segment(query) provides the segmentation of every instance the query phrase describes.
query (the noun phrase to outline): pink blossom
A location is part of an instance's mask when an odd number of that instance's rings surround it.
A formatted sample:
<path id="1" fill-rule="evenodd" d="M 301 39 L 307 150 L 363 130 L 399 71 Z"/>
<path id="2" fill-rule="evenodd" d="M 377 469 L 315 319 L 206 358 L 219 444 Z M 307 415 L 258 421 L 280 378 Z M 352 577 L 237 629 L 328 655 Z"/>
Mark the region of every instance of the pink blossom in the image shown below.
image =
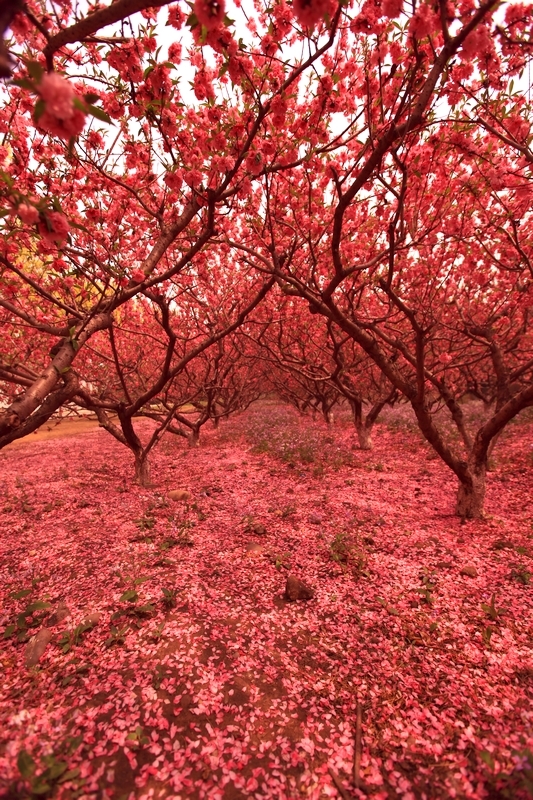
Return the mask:
<path id="1" fill-rule="evenodd" d="M 169 46 L 168 53 L 168 57 L 169 61 L 174 62 L 178 62 L 181 60 L 182 50 L 182 45 L 178 42 L 174 42 Z"/>
<path id="2" fill-rule="evenodd" d="M 215 28 L 222 23 L 225 15 L 225 0 L 195 0 L 194 7 L 194 12 L 200 24 L 209 30 Z"/>
<path id="3" fill-rule="evenodd" d="M 85 125 L 85 120 L 86 116 L 80 109 L 74 109 L 73 115 L 68 119 L 61 119 L 54 116 L 46 110 L 39 119 L 37 124 L 43 130 L 53 135 L 63 139 L 69 139 L 77 136 L 82 132 Z"/>
<path id="4" fill-rule="evenodd" d="M 214 99 L 214 89 L 212 84 L 212 80 L 214 76 L 214 71 L 208 68 L 197 71 L 196 75 L 195 75 L 193 87 L 195 95 L 198 100 L 210 99 Z"/>
<path id="5" fill-rule="evenodd" d="M 145 276 L 142 270 L 141 269 L 137 269 L 133 271 L 132 270 L 131 276 L 133 280 L 137 283 L 141 283 L 145 280 Z"/>
<path id="6" fill-rule="evenodd" d="M 38 221 L 39 217 L 39 213 L 35 207 L 26 203 L 21 203 L 18 207 L 17 211 L 18 215 L 24 224 L 29 225 L 34 225 Z"/>
<path id="7" fill-rule="evenodd" d="M 409 27 L 410 32 L 415 38 L 420 39 L 425 38 L 438 29 L 440 22 L 438 15 L 433 12 L 429 5 L 423 4 L 418 9 L 416 13 L 411 19 Z"/>
<path id="8" fill-rule="evenodd" d="M 43 240 L 49 243 L 54 243 L 58 244 L 65 240 L 69 231 L 69 226 L 68 221 L 65 215 L 59 212 L 54 211 L 50 211 L 46 213 L 46 222 L 39 222 L 39 232 Z"/>
<path id="9" fill-rule="evenodd" d="M 312 28 L 323 20 L 326 14 L 331 13 L 331 4 L 330 0 L 293 0 L 293 10 L 295 15 L 302 26 Z"/>
<path id="10" fill-rule="evenodd" d="M 75 110 L 73 102 L 76 95 L 73 86 L 64 78 L 56 72 L 51 72 L 44 75 L 39 86 L 39 92 L 46 105 L 47 112 L 54 117 L 61 120 L 65 120 L 70 119 L 73 115 Z"/>
<path id="11" fill-rule="evenodd" d="M 255 176 L 260 174 L 263 168 L 264 164 L 263 154 L 258 151 L 251 153 L 247 156 L 245 164 L 250 173 Z"/>
<path id="12" fill-rule="evenodd" d="M 491 34 L 486 25 L 479 25 L 475 30 L 471 32 L 465 40 L 462 47 L 462 55 L 464 59 L 469 60 L 490 54 L 493 49 Z"/>
<path id="13" fill-rule="evenodd" d="M 403 5 L 403 0 L 383 0 L 381 7 L 382 14 L 390 18 L 395 18 L 401 15 Z"/>
<path id="14" fill-rule="evenodd" d="M 174 4 L 168 8 L 168 23 L 173 27 L 178 30 L 180 30 L 184 23 L 185 17 L 178 4 Z"/>

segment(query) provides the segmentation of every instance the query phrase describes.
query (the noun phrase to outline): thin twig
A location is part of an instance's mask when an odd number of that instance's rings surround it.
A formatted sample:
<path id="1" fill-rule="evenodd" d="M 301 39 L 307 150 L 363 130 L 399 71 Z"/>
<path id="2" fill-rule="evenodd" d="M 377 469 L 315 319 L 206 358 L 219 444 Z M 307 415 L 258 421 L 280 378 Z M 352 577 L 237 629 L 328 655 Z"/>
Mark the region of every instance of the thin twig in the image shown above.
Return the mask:
<path id="1" fill-rule="evenodd" d="M 329 769 L 329 773 L 339 793 L 344 800 L 352 800 L 351 796 L 344 788 L 339 777 L 331 767 Z"/>
<path id="2" fill-rule="evenodd" d="M 354 787 L 359 791 L 360 785 L 360 771 L 361 759 L 362 737 L 362 711 L 360 702 L 357 700 L 356 713 L 355 742 L 354 751 L 353 774 Z"/>

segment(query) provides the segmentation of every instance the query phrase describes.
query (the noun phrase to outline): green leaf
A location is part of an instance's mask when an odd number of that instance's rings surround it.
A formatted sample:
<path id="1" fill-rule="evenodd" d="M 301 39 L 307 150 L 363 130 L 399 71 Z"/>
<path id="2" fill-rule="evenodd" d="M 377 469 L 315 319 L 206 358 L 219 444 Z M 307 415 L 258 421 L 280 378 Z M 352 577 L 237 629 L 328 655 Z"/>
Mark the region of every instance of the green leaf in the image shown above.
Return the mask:
<path id="1" fill-rule="evenodd" d="M 494 768 L 494 760 L 490 752 L 489 752 L 485 750 L 481 750 L 479 755 L 482 760 L 492 769 Z"/>
<path id="2" fill-rule="evenodd" d="M 68 766 L 66 762 L 56 761 L 50 767 L 47 771 L 48 773 L 47 777 L 53 780 L 57 779 L 59 777 L 66 771 Z"/>
<path id="3" fill-rule="evenodd" d="M 3 171 L 0 171 L 0 180 L 7 184 L 10 189 L 13 185 L 13 180 L 11 176 L 7 173 Z"/>
<path id="4" fill-rule="evenodd" d="M 10 594 L 10 598 L 15 599 L 21 599 L 25 597 L 30 594 L 31 594 L 32 590 L 30 589 L 25 589 L 17 592 L 14 592 Z"/>
<path id="5" fill-rule="evenodd" d="M 87 112 L 97 119 L 106 123 L 113 125 L 112 121 L 108 114 L 102 109 L 98 107 L 91 104 L 87 104 Z"/>
<path id="6" fill-rule="evenodd" d="M 88 234 L 90 233 L 88 229 L 84 226 L 82 225 L 69 220 L 70 227 L 75 229 L 80 230 Z"/>
<path id="7" fill-rule="evenodd" d="M 78 777 L 80 773 L 80 768 L 74 768 L 63 773 L 58 782 L 61 783 L 72 780 Z"/>
<path id="8" fill-rule="evenodd" d="M 145 576 L 143 577 L 136 578 L 133 582 L 135 586 L 140 585 L 144 583 L 149 580 L 150 580 L 150 576 Z"/>
<path id="9" fill-rule="evenodd" d="M 93 103 L 100 99 L 99 95 L 95 93 L 89 92 L 83 95 L 85 102 L 89 104 L 95 104 Z"/>
<path id="10" fill-rule="evenodd" d="M 135 613 L 139 615 L 144 615 L 148 616 L 153 614 L 155 610 L 154 606 L 149 603 L 135 608 Z"/>
<path id="11" fill-rule="evenodd" d="M 136 602 L 139 596 L 137 591 L 130 589 L 123 593 L 119 600 L 121 602 Z"/>
<path id="12" fill-rule="evenodd" d="M 17 616 L 17 625 L 18 629 L 23 630 L 27 629 L 27 624 L 26 617 L 25 613 L 23 613 Z"/>
<path id="13" fill-rule="evenodd" d="M 384 599 L 380 597 L 376 597 L 376 601 L 386 609 L 389 614 L 396 616 L 400 616 L 400 612 L 396 609 L 391 606 L 388 605 Z"/>
<path id="14" fill-rule="evenodd" d="M 34 110 L 34 114 L 33 114 L 35 122 L 38 122 L 40 118 L 46 110 L 46 106 L 44 101 L 40 98 L 36 103 Z"/>
<path id="15" fill-rule="evenodd" d="M 21 79 L 16 79 L 11 82 L 17 86 L 26 90 L 35 91 L 35 86 L 33 82 L 26 78 Z"/>
<path id="16" fill-rule="evenodd" d="M 23 613 L 27 616 L 33 613 L 38 610 L 46 610 L 50 608 L 51 604 L 47 602 L 41 601 L 37 601 L 27 606 Z"/>
<path id="17" fill-rule="evenodd" d="M 28 780 L 32 777 L 35 771 L 36 765 L 35 761 L 29 753 L 25 750 L 21 750 L 18 754 L 17 759 L 17 766 L 22 777 Z"/>
<path id="18" fill-rule="evenodd" d="M 26 64 L 28 71 L 29 75 L 36 81 L 40 83 L 44 74 L 44 70 L 41 64 L 35 61 L 31 61 Z"/>
<path id="19" fill-rule="evenodd" d="M 17 626 L 14 624 L 9 624 L 5 629 L 3 633 L 3 639 L 7 639 L 11 637 L 15 631 Z"/>
<path id="20" fill-rule="evenodd" d="M 31 790 L 33 794 L 40 795 L 44 795 L 49 792 L 51 788 L 49 784 L 45 782 L 40 782 L 40 781 L 32 785 Z"/>

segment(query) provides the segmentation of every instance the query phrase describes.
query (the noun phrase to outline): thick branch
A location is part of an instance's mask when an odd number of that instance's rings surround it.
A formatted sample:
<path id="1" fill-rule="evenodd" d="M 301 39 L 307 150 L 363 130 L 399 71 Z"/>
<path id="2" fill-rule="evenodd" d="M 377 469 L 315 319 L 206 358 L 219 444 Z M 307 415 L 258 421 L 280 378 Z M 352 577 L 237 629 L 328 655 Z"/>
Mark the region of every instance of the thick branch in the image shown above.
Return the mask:
<path id="1" fill-rule="evenodd" d="M 88 37 L 93 35 L 99 30 L 145 9 L 164 6 L 168 4 L 169 0 L 117 0 L 106 7 L 91 14 L 67 28 L 54 35 L 46 45 L 44 52 L 49 68 L 51 68 L 53 55 L 63 46 L 81 41 Z"/>
<path id="2" fill-rule="evenodd" d="M 79 349 L 96 331 L 106 329 L 111 323 L 111 317 L 106 314 L 99 314 L 92 318 L 80 332 L 72 338 L 66 338 L 50 364 L 21 397 L 17 398 L 5 412 L 0 415 L 0 437 L 4 437 L 17 428 L 42 404 L 49 393 L 53 391 L 59 380 L 68 373 Z"/>

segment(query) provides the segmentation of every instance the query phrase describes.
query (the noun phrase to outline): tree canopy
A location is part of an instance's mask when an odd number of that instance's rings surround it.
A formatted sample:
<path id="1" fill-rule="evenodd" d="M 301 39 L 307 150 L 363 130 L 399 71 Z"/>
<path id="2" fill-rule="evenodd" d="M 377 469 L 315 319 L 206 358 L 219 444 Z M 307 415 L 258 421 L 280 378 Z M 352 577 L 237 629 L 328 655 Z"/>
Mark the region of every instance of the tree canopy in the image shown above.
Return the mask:
<path id="1" fill-rule="evenodd" d="M 532 7 L 525 3 L 465 0 L 431 2 L 303 0 L 228 6 L 222 0 L 172 4 L 134 0 L 89 4 L 84 15 L 70 0 L 7 0 L 1 13 L 0 71 L 5 79 L 0 108 L 0 212 L 3 237 L 0 254 L 0 322 L 4 344 L 0 364 L 4 409 L 0 415 L 0 447 L 33 431 L 68 401 L 95 412 L 103 425 L 133 451 L 140 481 L 146 452 L 132 426 L 136 414 L 157 414 L 160 434 L 177 424 L 180 405 L 194 398 L 207 402 L 209 371 L 233 350 L 234 374 L 223 379 L 254 390 L 266 360 L 300 380 L 316 380 L 334 397 L 348 397 L 362 431 L 361 403 L 381 404 L 402 397 L 412 405 L 423 435 L 459 480 L 458 513 L 466 517 L 482 515 L 488 453 L 505 425 L 533 401 L 532 296 L 532 192 L 531 107 L 528 84 L 533 30 Z M 459 401 L 467 392 L 484 399 L 491 410 L 480 429 L 468 430 Z M 460 436 L 448 439 L 435 414 L 445 407 Z"/>

